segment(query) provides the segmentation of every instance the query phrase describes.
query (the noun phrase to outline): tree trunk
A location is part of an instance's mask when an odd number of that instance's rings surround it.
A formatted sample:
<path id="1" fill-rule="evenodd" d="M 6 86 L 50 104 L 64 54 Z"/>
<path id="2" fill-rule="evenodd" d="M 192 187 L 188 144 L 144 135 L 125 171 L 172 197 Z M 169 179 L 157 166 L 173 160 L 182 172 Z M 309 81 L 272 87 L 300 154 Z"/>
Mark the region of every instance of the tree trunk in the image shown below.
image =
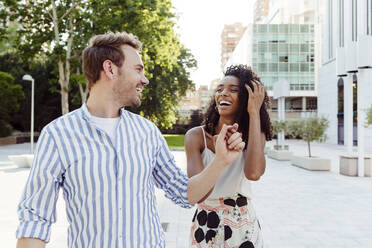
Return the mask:
<path id="1" fill-rule="evenodd" d="M 310 143 L 310 141 L 306 142 L 308 143 L 308 147 L 309 157 L 311 157 Z"/>
<path id="2" fill-rule="evenodd" d="M 80 93 L 81 97 L 81 99 L 82 103 L 86 102 L 87 98 L 89 92 L 88 85 L 85 85 L 84 89 L 83 86 L 81 83 L 78 83 Z M 80 75 L 80 71 L 78 66 L 77 71 L 77 75 Z"/>

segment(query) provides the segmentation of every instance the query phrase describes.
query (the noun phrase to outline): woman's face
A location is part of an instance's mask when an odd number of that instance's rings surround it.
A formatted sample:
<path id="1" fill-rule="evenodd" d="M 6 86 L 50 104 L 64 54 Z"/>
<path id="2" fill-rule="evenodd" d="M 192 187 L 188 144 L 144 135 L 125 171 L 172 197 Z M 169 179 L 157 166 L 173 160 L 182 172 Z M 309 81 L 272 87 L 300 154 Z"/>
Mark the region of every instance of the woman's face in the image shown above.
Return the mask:
<path id="1" fill-rule="evenodd" d="M 216 90 L 215 97 L 216 106 L 218 111 L 221 116 L 235 116 L 238 110 L 239 105 L 239 101 L 238 97 L 239 93 L 239 81 L 237 77 L 233 76 L 225 76 L 221 81 Z"/>

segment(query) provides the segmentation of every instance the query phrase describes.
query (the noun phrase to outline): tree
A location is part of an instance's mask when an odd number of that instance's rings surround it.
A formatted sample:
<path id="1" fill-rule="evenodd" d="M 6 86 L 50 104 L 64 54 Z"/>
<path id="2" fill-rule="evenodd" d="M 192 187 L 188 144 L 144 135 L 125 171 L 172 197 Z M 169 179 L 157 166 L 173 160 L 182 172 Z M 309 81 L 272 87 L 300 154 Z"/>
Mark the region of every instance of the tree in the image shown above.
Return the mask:
<path id="1" fill-rule="evenodd" d="M 20 106 L 19 102 L 24 96 L 21 85 L 16 85 L 12 82 L 14 82 L 14 78 L 9 74 L 4 72 L 0 72 L 0 137 L 6 136 L 10 134 L 12 130 L 9 124 L 12 114 L 18 111 Z"/>
<path id="2" fill-rule="evenodd" d="M 367 120 L 367 124 L 370 125 L 372 125 L 372 104 L 367 110 L 367 114 L 366 116 Z"/>
<path id="3" fill-rule="evenodd" d="M 191 115 L 189 124 L 189 128 L 194 128 L 192 127 L 200 126 L 202 124 L 203 118 L 202 113 L 201 115 L 201 110 L 193 110 Z"/>
<path id="4" fill-rule="evenodd" d="M 327 138 L 326 134 L 325 132 L 329 125 L 329 121 L 326 118 L 322 117 L 323 118 L 315 117 L 310 117 L 304 121 L 301 129 L 302 137 L 303 140 L 307 142 L 308 146 L 309 157 L 311 157 L 311 153 L 310 144 L 311 142 L 316 141 L 322 142 L 326 140 Z"/>
<path id="5" fill-rule="evenodd" d="M 22 53 L 25 58 L 32 58 L 38 55 L 42 52 L 50 53 L 56 56 L 59 76 L 58 80 L 60 88 L 62 115 L 69 112 L 68 98 L 69 84 L 71 69 L 70 63 L 74 38 L 77 32 L 76 27 L 79 23 L 83 21 L 83 16 L 79 13 L 84 11 L 83 1 L 71 0 L 54 1 L 56 0 L 44 1 L 7 1 L 6 3 L 8 8 L 12 14 L 14 19 L 18 21 L 22 26 L 18 31 L 18 48 Z"/>
<path id="6" fill-rule="evenodd" d="M 59 90 L 61 94 L 61 103 L 62 113 L 68 112 L 69 94 L 76 94 L 70 91 L 77 85 L 77 95 L 72 96 L 73 102 L 86 99 L 88 93 L 86 81 L 81 76 L 81 61 L 80 54 L 86 46 L 89 39 L 95 34 L 101 34 L 110 31 L 124 31 L 135 34 L 143 43 L 142 58 L 146 68 L 146 75 L 151 83 L 145 89 L 143 93 L 143 106 L 131 110 L 144 116 L 156 123 L 160 127 L 169 129 L 176 120 L 175 115 L 176 107 L 180 98 L 185 95 L 186 89 L 193 87 L 193 83 L 189 78 L 189 71 L 196 67 L 196 62 L 189 50 L 183 47 L 174 31 L 175 21 L 175 16 L 172 11 L 172 5 L 170 0 L 139 1 L 121 0 L 87 0 L 81 1 L 75 0 L 25 1 L 19 0 L 17 1 L 5 1 L 8 13 L 12 13 L 11 19 L 19 22 L 22 26 L 18 31 L 18 49 L 26 61 L 47 57 L 55 60 L 58 73 Z M 4 15 L 0 15 L 4 19 Z"/>

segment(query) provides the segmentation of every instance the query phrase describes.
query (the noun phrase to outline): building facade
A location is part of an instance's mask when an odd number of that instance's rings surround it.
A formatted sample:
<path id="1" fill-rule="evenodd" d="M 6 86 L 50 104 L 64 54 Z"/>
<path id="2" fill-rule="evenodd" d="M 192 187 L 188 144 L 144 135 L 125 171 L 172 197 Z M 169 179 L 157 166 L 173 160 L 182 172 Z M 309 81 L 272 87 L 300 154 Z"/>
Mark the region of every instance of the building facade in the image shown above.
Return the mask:
<path id="1" fill-rule="evenodd" d="M 321 12 L 318 7 L 321 0 L 309 1 L 311 0 L 270 0 L 268 4 L 269 8 L 266 14 L 256 23 L 248 26 L 242 38 L 234 51 L 231 55 L 225 67 L 232 64 L 242 63 L 251 66 L 261 79 L 267 88 L 269 96 L 273 97 L 273 90 L 275 83 L 281 80 L 286 80 L 290 86 L 290 96 L 286 98 L 285 102 L 286 114 L 286 119 L 296 119 L 311 116 L 316 114 L 317 104 L 317 86 L 318 76 L 316 72 L 321 64 L 321 38 Z M 272 119 L 277 119 L 277 100 L 272 99 L 272 108 L 269 112 Z"/>
<path id="2" fill-rule="evenodd" d="M 224 24 L 224 28 L 221 34 L 221 68 L 223 72 L 225 65 L 236 46 L 239 42 L 243 34 L 244 34 L 245 28 L 241 23 L 233 23 L 235 24 L 225 25 Z"/>
<path id="3" fill-rule="evenodd" d="M 250 65 L 260 78 L 266 87 L 268 92 L 269 96 L 273 97 L 274 84 L 281 80 L 286 80 L 290 86 L 290 96 L 287 97 L 285 105 L 287 113 L 286 119 L 295 119 L 314 114 L 317 107 L 315 85 L 315 57 L 314 28 L 314 24 L 254 24 L 249 25 L 242 39 L 226 65 L 236 64 L 240 63 Z M 273 99 L 272 103 L 271 118 L 277 119 L 277 101 Z"/>
<path id="4" fill-rule="evenodd" d="M 365 127 L 365 109 L 372 105 L 372 92 L 371 88 L 372 82 L 372 0 L 326 0 L 324 3 L 325 12 L 323 20 L 323 26 L 324 34 L 322 38 L 322 65 L 319 70 L 318 115 L 324 116 L 328 118 L 330 122 L 330 126 L 327 131 L 328 141 L 329 143 L 346 145 L 350 154 L 354 146 L 358 145 L 358 149 L 362 150 L 366 147 L 372 148 L 372 129 Z"/>

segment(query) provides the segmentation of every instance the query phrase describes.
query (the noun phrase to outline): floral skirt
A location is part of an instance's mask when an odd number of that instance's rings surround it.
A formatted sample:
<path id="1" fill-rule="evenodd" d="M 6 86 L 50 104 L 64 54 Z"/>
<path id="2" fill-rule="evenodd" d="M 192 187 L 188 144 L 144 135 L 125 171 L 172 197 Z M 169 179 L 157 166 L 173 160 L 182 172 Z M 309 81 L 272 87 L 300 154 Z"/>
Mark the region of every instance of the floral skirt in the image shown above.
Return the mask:
<path id="1" fill-rule="evenodd" d="M 249 199 L 241 195 L 237 195 L 230 198 L 208 199 L 198 205 L 194 216 L 190 234 L 190 247 L 195 248 L 215 247 L 222 248 L 263 248 L 263 242 L 260 225 L 251 202 Z"/>

